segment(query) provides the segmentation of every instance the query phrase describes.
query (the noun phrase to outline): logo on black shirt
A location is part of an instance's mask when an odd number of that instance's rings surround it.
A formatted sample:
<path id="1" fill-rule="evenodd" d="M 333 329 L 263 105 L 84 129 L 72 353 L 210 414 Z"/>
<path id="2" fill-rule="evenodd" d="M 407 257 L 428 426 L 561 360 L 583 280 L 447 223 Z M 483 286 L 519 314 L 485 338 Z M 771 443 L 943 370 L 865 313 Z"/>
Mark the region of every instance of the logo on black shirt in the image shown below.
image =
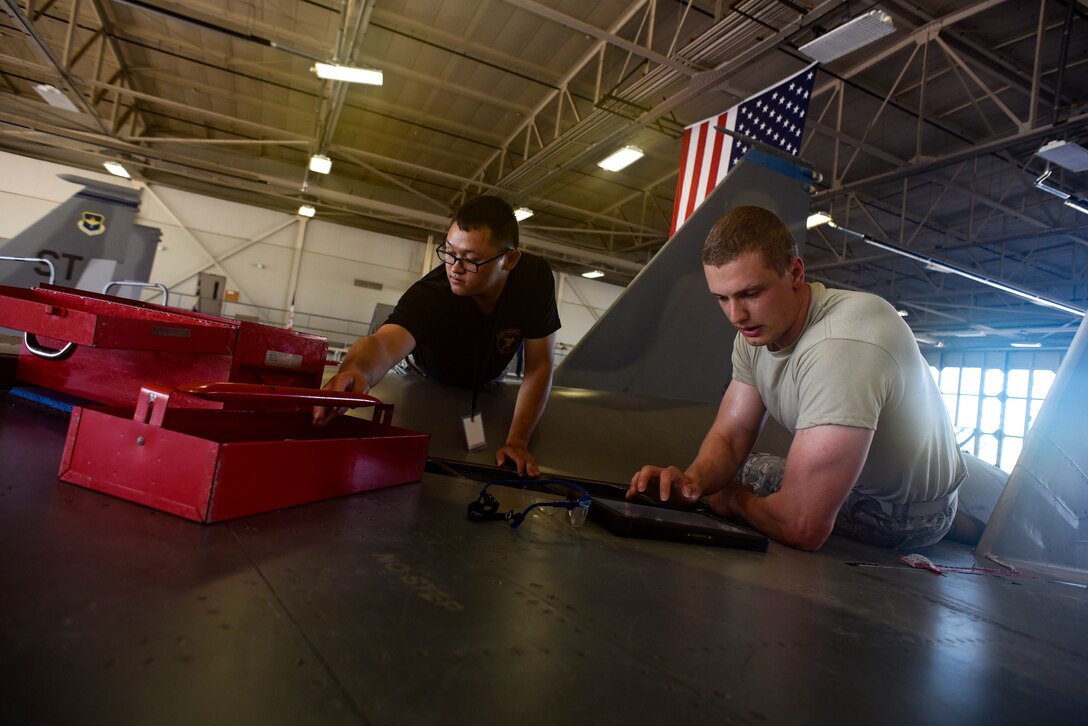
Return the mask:
<path id="1" fill-rule="evenodd" d="M 521 340 L 521 330 L 513 327 L 496 333 L 496 342 L 497 350 L 500 355 L 512 354 L 517 348 Z"/>

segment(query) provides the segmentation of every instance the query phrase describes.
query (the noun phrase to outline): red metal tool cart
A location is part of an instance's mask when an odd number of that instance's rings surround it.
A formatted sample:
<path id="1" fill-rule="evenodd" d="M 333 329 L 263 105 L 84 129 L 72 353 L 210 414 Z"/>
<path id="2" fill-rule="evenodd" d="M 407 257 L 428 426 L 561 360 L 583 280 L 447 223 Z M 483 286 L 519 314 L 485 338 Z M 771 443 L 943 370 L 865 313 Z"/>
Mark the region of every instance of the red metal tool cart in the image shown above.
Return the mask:
<path id="1" fill-rule="evenodd" d="M 15 376 L 18 381 L 113 406 L 133 406 L 141 385 L 147 383 L 174 388 L 200 382 L 223 381 L 320 388 L 328 344 L 323 337 L 233 319 L 186 311 L 110 296 L 50 286 L 30 289 L 0 286 L 0 326 L 24 331 L 26 335 Z M 200 404 L 189 398 L 188 405 L 220 406 L 215 403 Z"/>

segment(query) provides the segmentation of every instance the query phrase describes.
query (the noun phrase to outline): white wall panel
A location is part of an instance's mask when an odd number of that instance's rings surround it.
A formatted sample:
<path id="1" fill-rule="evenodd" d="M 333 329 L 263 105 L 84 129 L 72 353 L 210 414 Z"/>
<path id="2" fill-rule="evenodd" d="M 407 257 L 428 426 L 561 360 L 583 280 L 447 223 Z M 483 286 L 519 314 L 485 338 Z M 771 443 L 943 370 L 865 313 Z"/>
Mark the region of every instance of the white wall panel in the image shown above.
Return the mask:
<path id="1" fill-rule="evenodd" d="M 27 157 L 0 152 L 0 238 L 11 238 L 33 223 L 81 189 L 78 185 L 59 179 L 58 174 L 70 174 L 109 183 L 127 184 L 123 180 L 105 173 L 100 174 L 35 160 Z"/>
<path id="2" fill-rule="evenodd" d="M 226 305 L 225 314 L 258 315 L 265 323 L 283 323 L 300 221 L 295 215 L 221 200 L 155 185 L 144 194 L 137 223 L 160 229 L 162 236 L 150 280 L 171 285 L 173 305 L 191 308 L 196 290 L 196 273 L 202 269 L 227 275 L 227 289 L 241 291 L 240 305 Z M 352 337 L 367 328 L 377 303 L 394 304 L 423 271 L 437 265 L 430 245 L 332 223 L 317 217 L 307 220 L 295 300 L 296 325 L 335 338 Z M 57 174 L 73 174 L 123 186 L 133 184 L 118 178 L 0 152 L 0 238 L 11 238 L 77 192 L 80 187 L 57 178 Z M 576 276 L 557 275 L 560 314 L 563 324 L 556 341 L 573 346 L 622 291 L 621 287 Z M 209 255 L 221 257 L 258 238 L 262 238 L 212 266 Z M 355 286 L 356 279 L 382 285 L 381 291 Z"/>

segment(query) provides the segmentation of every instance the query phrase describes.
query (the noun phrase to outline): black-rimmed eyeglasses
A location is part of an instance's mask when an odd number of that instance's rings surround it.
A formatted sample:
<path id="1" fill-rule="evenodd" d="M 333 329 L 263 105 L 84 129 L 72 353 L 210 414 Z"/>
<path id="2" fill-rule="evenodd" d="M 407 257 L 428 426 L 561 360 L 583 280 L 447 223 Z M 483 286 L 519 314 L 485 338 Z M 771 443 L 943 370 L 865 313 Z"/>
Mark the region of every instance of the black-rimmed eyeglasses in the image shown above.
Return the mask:
<path id="1" fill-rule="evenodd" d="M 481 267 L 502 257 L 513 249 L 505 248 L 500 254 L 488 259 L 480 261 L 476 261 L 458 257 L 453 254 L 446 248 L 438 246 L 435 251 L 438 258 L 447 265 L 452 266 L 460 262 L 466 272 L 477 273 Z"/>

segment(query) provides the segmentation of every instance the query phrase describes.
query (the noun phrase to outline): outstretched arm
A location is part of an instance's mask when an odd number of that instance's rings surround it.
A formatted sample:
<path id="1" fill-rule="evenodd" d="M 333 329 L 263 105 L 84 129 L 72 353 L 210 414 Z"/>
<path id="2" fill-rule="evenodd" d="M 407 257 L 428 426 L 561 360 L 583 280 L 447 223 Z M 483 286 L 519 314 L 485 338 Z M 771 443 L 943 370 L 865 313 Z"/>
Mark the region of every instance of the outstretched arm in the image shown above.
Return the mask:
<path id="1" fill-rule="evenodd" d="M 553 333 L 544 338 L 525 340 L 525 371 L 516 402 L 505 445 L 496 452 L 496 463 L 500 465 L 508 459 L 517 466 L 518 476 L 537 476 L 540 472 L 538 465 L 528 449 L 528 442 L 544 411 L 551 386 L 554 367 L 553 352 L 555 337 Z"/>
<path id="2" fill-rule="evenodd" d="M 739 516 L 777 541 L 803 550 L 816 550 L 823 544 L 833 529 L 838 511 L 857 480 L 867 457 L 874 432 L 868 429 L 835 425 L 824 425 L 801 430 L 796 433 L 787 458 L 784 479 L 779 491 L 764 497 L 755 496 L 749 487 L 732 483 L 722 492 L 710 500 L 711 505 L 719 514 Z"/>
<path id="3" fill-rule="evenodd" d="M 761 427 L 765 408 L 762 398 L 755 387 L 733 380 L 725 392 L 715 420 L 703 441 L 695 459 L 686 470 L 682 471 L 676 466 L 665 467 L 645 466 L 634 475 L 627 493 L 629 499 L 640 493 L 655 488 L 661 501 L 667 501 L 673 493 L 692 503 L 723 488 L 734 478 L 748 455 Z"/>
<path id="4" fill-rule="evenodd" d="M 415 339 L 407 329 L 395 324 L 385 324 L 371 335 L 358 339 L 349 351 L 336 374 L 324 385 L 325 389 L 366 393 L 381 380 L 391 367 L 408 355 L 415 347 Z M 316 424 L 323 424 L 344 410 L 325 407 L 315 407 L 313 419 Z"/>

